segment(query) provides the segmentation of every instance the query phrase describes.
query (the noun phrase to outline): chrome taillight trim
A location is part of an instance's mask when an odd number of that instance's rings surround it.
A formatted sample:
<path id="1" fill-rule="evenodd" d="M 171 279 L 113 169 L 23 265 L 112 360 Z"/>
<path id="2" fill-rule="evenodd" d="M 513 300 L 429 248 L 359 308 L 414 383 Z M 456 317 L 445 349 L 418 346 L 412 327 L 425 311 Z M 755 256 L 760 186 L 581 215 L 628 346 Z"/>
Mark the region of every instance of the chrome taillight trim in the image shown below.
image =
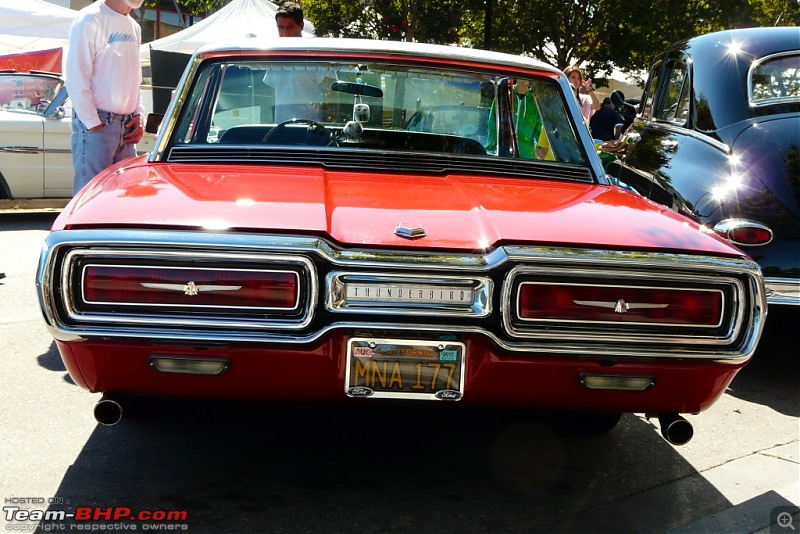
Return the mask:
<path id="1" fill-rule="evenodd" d="M 298 290 L 294 304 L 290 307 L 275 307 L 204 305 L 197 305 L 189 304 L 183 305 L 150 303 L 146 305 L 158 308 L 181 308 L 202 310 L 203 309 L 238 310 L 251 310 L 292 312 L 297 310 L 300 304 L 300 294 Z M 186 267 L 178 267 L 159 265 L 136 265 L 114 264 L 84 264 L 82 268 L 81 280 L 85 281 L 85 271 L 91 267 L 116 267 L 130 269 L 157 269 L 180 270 L 209 271 L 216 271 L 218 268 Z M 273 269 L 227 269 L 225 271 L 293 274 L 299 288 L 300 278 L 296 271 Z M 143 303 L 113 301 L 115 302 L 91 301 L 86 298 L 84 284 L 82 294 L 82 299 L 86 304 L 122 306 L 127 307 L 141 307 Z M 74 251 L 67 255 L 73 254 Z"/>
<path id="2" fill-rule="evenodd" d="M 745 256 L 724 257 L 660 252 L 521 246 L 507 246 L 480 253 L 453 253 L 440 251 L 339 248 L 318 237 L 243 233 L 124 229 L 86 230 L 53 231 L 46 239 L 40 257 L 36 281 L 42 314 L 52 335 L 60 342 L 102 337 L 205 344 L 234 343 L 272 343 L 293 346 L 318 342 L 334 330 L 404 332 L 413 337 L 424 331 L 432 335 L 481 336 L 502 349 L 518 355 L 557 354 L 598 358 L 681 358 L 737 362 L 745 361 L 753 355 L 765 323 L 766 301 L 763 278 L 759 265 Z M 494 308 L 487 318 L 442 316 L 415 321 L 408 314 L 394 319 L 393 315 L 361 317 L 339 315 L 343 320 L 317 324 L 313 305 L 308 311 L 307 328 L 231 321 L 224 324 L 195 323 L 187 319 L 122 324 L 117 322 L 71 324 L 65 320 L 59 291 L 62 255 L 72 248 L 136 251 L 156 257 L 167 257 L 171 254 L 254 259 L 274 254 L 300 258 L 317 268 L 310 275 L 308 302 L 315 302 L 323 312 L 325 302 L 319 300 L 318 271 L 420 274 L 469 278 L 488 277 L 503 288 L 508 287 L 502 274 L 519 265 L 564 269 L 576 273 L 604 270 L 615 275 L 622 270 L 663 279 L 680 280 L 687 276 L 724 277 L 739 280 L 739 291 L 733 293 L 733 315 L 744 330 L 735 342 L 727 344 L 685 335 L 634 338 L 609 332 L 594 337 L 580 331 L 564 331 L 554 337 L 513 337 L 502 330 L 502 314 L 507 316 L 509 305 Z M 493 292 L 490 302 L 501 302 L 503 290 Z"/>
<path id="3" fill-rule="evenodd" d="M 425 275 L 357 272 L 330 272 L 326 278 L 327 291 L 326 300 L 326 310 L 339 313 L 354 313 L 412 315 L 487 317 L 492 311 L 491 299 L 493 288 L 493 281 L 487 277 L 463 277 L 435 275 Z M 365 302 L 349 303 L 344 294 L 346 284 L 352 282 L 371 284 L 422 285 L 444 288 L 464 288 L 472 291 L 473 298 L 463 305 L 418 302 L 398 303 Z"/>
<path id="4" fill-rule="evenodd" d="M 694 288 L 690 289 L 664 286 L 631 285 L 613 284 L 595 284 L 560 282 L 546 282 L 538 280 L 533 282 L 521 282 L 516 292 L 515 304 L 513 313 L 516 319 L 525 323 L 563 323 L 567 324 L 571 323 L 601 325 L 613 324 L 621 327 L 630 326 L 646 326 L 672 328 L 693 328 L 712 329 L 720 327 L 723 319 L 721 316 L 716 325 L 690 325 L 675 323 L 622 322 L 604 321 L 584 321 L 560 319 L 534 319 L 522 317 L 520 313 L 520 305 L 521 287 L 528 284 L 539 285 L 566 285 L 576 287 L 600 287 L 625 289 L 629 288 L 680 291 L 693 291 L 716 292 L 721 294 L 723 311 L 725 306 L 725 293 L 719 289 L 705 288 Z"/>
<path id="5" fill-rule="evenodd" d="M 608 340 L 612 331 L 618 336 L 624 335 L 625 341 L 636 343 L 668 343 L 680 338 L 682 343 L 720 346 L 729 345 L 737 339 L 748 315 L 745 307 L 745 288 L 741 281 L 735 277 L 711 273 L 683 273 L 680 278 L 681 284 L 691 283 L 698 285 L 697 289 L 711 290 L 728 286 L 733 292 L 733 311 L 722 333 L 718 331 L 720 326 L 714 327 L 715 331 L 704 334 L 695 332 L 685 333 L 686 328 L 677 328 L 671 325 L 649 325 L 647 330 L 637 331 L 634 324 L 619 324 L 609 331 L 600 331 L 598 322 L 581 322 L 582 327 L 570 330 L 570 338 L 588 341 Z M 553 326 L 559 324 L 569 325 L 569 321 L 554 321 L 532 320 L 529 327 L 518 324 L 526 321 L 517 315 L 518 306 L 517 301 L 520 283 L 516 283 L 517 277 L 542 277 L 566 279 L 573 277 L 584 279 L 596 278 L 606 280 L 613 279 L 617 280 L 624 279 L 634 280 L 644 283 L 654 283 L 656 287 L 663 289 L 680 288 L 675 282 L 676 273 L 671 271 L 657 272 L 621 268 L 613 265 L 598 266 L 591 269 L 555 268 L 551 266 L 519 265 L 510 271 L 502 287 L 501 300 L 504 304 L 501 309 L 504 328 L 512 337 L 547 340 L 563 337 L 563 332 L 553 330 Z"/>
<path id="6" fill-rule="evenodd" d="M 774 237 L 774 232 L 765 224 L 755 221 L 744 219 L 725 219 L 715 224 L 712 230 L 725 239 L 739 246 L 758 247 L 766 245 L 773 241 Z M 743 228 L 750 228 L 763 231 L 769 234 L 769 240 L 762 243 L 745 243 L 732 238 L 730 233 Z"/>
<path id="7" fill-rule="evenodd" d="M 319 290 L 315 266 L 308 257 L 278 254 L 231 253 L 175 250 L 144 251 L 120 243 L 118 249 L 107 246 L 78 246 L 65 253 L 60 278 L 61 297 L 69 322 L 79 324 L 95 323 L 120 325 L 162 325 L 167 322 L 193 328 L 242 328 L 259 329 L 268 328 L 297 330 L 307 327 L 313 319 Z M 185 268 L 200 269 L 197 265 L 189 267 L 189 262 L 206 261 L 222 261 L 239 265 L 268 265 L 276 268 L 262 268 L 238 269 L 265 272 L 287 271 L 297 273 L 299 286 L 298 301 L 293 309 L 255 309 L 251 307 L 235 308 L 220 306 L 195 306 L 153 305 L 154 308 L 186 309 L 186 315 L 167 315 L 137 313 L 133 308 L 142 308 L 142 304 L 114 303 L 118 306 L 132 308 L 131 313 L 91 311 L 84 310 L 79 298 L 70 292 L 69 279 L 76 275 L 73 271 L 84 258 L 94 262 L 104 258 L 115 263 L 103 263 L 104 266 L 137 267 L 144 265 L 162 268 L 168 268 L 167 261 L 188 262 Z M 298 312 L 298 317 L 268 318 L 258 315 L 247 318 L 239 316 L 229 318 L 210 315 L 211 311 L 231 311 L 238 310 Z M 308 291 L 304 303 L 300 303 L 300 291 Z M 278 266 L 291 266 L 297 269 L 277 269 Z M 203 311 L 210 314 L 204 316 Z"/>

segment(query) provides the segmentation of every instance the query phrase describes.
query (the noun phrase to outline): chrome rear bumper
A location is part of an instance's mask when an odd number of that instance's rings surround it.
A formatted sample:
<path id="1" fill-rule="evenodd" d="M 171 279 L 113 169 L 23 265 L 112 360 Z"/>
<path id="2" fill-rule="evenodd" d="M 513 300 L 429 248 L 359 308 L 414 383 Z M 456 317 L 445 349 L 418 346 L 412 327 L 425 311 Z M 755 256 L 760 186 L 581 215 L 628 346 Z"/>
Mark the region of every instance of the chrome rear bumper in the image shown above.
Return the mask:
<path id="1" fill-rule="evenodd" d="M 800 279 L 773 278 L 765 277 L 765 286 L 768 305 L 789 305 L 800 306 Z"/>

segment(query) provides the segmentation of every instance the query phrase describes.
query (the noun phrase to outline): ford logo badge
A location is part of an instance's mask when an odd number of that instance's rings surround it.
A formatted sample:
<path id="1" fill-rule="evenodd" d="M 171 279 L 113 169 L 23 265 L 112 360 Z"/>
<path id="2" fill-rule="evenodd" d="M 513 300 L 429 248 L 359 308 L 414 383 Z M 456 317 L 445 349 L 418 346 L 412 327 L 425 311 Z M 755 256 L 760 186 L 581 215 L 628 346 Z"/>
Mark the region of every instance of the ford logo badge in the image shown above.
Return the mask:
<path id="1" fill-rule="evenodd" d="M 436 397 L 441 400 L 454 401 L 460 400 L 463 396 L 461 392 L 453 390 L 440 390 L 435 393 Z"/>
<path id="2" fill-rule="evenodd" d="M 370 388 L 362 386 L 358 386 L 354 387 L 351 387 L 346 390 L 346 394 L 351 397 L 368 397 L 373 395 L 374 391 Z"/>

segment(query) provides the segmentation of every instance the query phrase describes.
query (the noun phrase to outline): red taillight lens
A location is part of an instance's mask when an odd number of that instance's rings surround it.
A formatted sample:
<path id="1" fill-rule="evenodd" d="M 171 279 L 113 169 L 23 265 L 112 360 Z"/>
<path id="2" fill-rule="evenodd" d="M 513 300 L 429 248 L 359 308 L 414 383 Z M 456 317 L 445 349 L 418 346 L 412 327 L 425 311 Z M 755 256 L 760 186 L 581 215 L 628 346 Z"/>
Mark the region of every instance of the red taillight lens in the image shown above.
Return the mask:
<path id="1" fill-rule="evenodd" d="M 299 291 L 299 275 L 293 271 L 225 270 L 190 268 L 182 268 L 88 265 L 83 270 L 83 291 L 84 301 L 89 304 L 212 307 L 290 310 L 297 308 Z"/>
<path id="2" fill-rule="evenodd" d="M 727 236 L 729 240 L 738 245 L 763 245 L 768 243 L 772 240 L 772 236 L 771 232 L 765 229 L 756 227 L 743 227 L 731 230 Z"/>
<path id="3" fill-rule="evenodd" d="M 710 327 L 717 327 L 722 323 L 723 293 L 717 290 L 673 289 L 641 287 L 575 285 L 525 282 L 520 285 L 517 311 L 519 319 L 531 321 L 561 321 L 631 323 L 666 325 L 680 325 Z"/>
<path id="4" fill-rule="evenodd" d="M 729 240 L 736 245 L 753 246 L 760 246 L 765 245 L 771 242 L 773 238 L 773 233 L 771 229 L 765 225 L 756 221 L 744 219 L 727 219 L 721 221 L 714 225 L 714 231 L 723 237 Z"/>

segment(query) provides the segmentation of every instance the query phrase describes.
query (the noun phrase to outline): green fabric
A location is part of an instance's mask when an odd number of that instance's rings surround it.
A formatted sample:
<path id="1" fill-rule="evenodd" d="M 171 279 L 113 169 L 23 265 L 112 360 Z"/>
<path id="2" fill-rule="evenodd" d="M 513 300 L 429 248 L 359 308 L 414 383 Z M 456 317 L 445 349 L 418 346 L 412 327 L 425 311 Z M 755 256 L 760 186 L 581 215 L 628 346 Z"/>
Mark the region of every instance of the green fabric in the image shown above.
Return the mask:
<path id="1" fill-rule="evenodd" d="M 535 149 L 542 127 L 542 122 L 533 92 L 529 90 L 523 97 L 515 92 L 516 97 L 512 114 L 518 141 L 520 157 L 527 159 L 535 159 Z M 488 118 L 489 124 L 487 150 L 493 151 L 497 149 L 497 137 L 495 104 L 493 101 Z"/>

